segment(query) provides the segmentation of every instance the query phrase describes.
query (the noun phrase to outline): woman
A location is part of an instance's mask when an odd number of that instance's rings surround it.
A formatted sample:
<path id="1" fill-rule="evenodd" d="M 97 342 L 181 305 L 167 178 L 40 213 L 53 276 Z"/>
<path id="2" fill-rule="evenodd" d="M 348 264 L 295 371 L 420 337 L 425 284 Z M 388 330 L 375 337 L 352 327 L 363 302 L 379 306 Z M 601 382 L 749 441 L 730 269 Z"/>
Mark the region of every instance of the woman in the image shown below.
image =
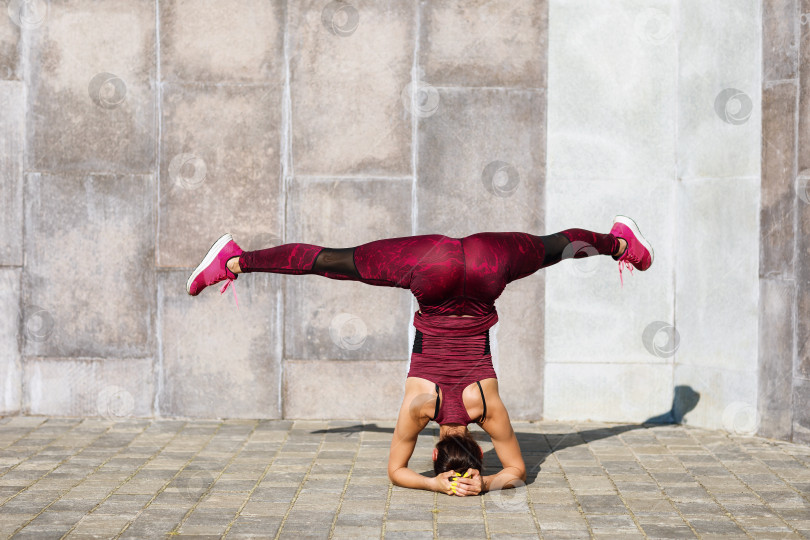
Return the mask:
<path id="1" fill-rule="evenodd" d="M 498 320 L 494 303 L 507 284 L 567 258 L 581 258 L 598 254 L 611 256 L 619 263 L 620 279 L 623 265 L 645 271 L 653 262 L 653 250 L 631 218 L 617 215 L 610 233 L 602 234 L 581 229 L 568 229 L 545 237 L 519 232 L 482 232 L 462 238 L 452 238 L 436 234 L 384 239 L 349 248 L 327 248 L 310 244 L 292 243 L 245 253 L 226 233 L 212 247 L 187 281 L 187 292 L 194 297 L 206 287 L 225 280 L 221 293 L 243 272 L 269 272 L 287 274 L 316 274 L 333 279 L 359 281 L 373 285 L 408 288 L 418 300 L 420 309 L 413 315 L 416 332 L 404 397 L 393 435 L 388 466 L 389 477 L 395 485 L 464 496 L 511 487 L 525 481 L 525 465 L 506 409 L 500 399 L 489 347 L 489 330 Z M 431 419 L 440 424 L 440 439 L 433 452 L 435 477 L 425 477 L 407 467 L 419 433 Z M 466 426 L 475 421 L 489 434 L 503 469 L 495 475 L 482 476 L 483 453 Z"/>

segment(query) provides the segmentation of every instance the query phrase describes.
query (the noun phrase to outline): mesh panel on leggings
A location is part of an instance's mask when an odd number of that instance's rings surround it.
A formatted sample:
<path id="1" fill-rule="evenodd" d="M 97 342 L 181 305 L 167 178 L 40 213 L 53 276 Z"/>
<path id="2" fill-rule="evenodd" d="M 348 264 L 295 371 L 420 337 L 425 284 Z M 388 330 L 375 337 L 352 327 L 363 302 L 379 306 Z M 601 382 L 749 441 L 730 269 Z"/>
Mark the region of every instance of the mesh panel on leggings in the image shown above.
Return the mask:
<path id="1" fill-rule="evenodd" d="M 349 248 L 323 248 L 319 253 L 313 266 L 312 271 L 317 272 L 326 272 L 339 274 L 351 277 L 358 280 L 362 279 L 354 263 L 354 253 L 355 247 Z"/>

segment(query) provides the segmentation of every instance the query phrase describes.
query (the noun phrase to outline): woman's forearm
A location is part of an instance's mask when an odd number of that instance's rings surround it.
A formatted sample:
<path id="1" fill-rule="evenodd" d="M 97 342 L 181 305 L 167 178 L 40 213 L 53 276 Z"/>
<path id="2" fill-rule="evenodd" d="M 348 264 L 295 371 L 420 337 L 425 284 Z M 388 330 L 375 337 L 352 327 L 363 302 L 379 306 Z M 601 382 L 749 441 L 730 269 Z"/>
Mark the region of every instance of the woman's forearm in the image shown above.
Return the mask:
<path id="1" fill-rule="evenodd" d="M 401 467 L 390 474 L 389 476 L 393 484 L 402 487 L 417 489 L 422 489 L 430 491 L 433 491 L 433 487 L 431 483 L 432 479 L 424 476 L 406 467 Z"/>
<path id="2" fill-rule="evenodd" d="M 494 475 L 488 475 L 483 477 L 483 493 L 492 490 L 508 489 L 525 485 L 525 473 L 516 467 L 506 467 Z"/>

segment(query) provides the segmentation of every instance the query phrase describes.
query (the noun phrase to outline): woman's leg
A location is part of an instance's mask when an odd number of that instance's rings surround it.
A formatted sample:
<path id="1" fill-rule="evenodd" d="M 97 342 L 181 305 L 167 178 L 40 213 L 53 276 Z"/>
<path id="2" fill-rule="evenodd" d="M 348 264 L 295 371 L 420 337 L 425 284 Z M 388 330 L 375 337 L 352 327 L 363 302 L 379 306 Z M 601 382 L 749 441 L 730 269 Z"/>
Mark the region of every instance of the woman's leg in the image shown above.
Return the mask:
<path id="1" fill-rule="evenodd" d="M 611 255 L 615 260 L 621 255 L 626 247 L 626 241 L 620 239 L 609 233 L 604 234 L 578 228 L 571 228 L 549 235 L 539 237 L 544 246 L 544 258 L 542 267 L 553 265 L 565 258 L 583 258 L 595 255 Z"/>
<path id="2" fill-rule="evenodd" d="M 604 234 L 579 228 L 571 228 L 553 234 L 541 236 L 521 232 L 507 233 L 485 233 L 481 236 L 485 241 L 484 246 L 477 246 L 481 250 L 487 251 L 496 250 L 503 255 L 503 264 L 498 264 L 506 269 L 505 279 L 507 283 L 530 275 L 541 269 L 557 263 L 566 258 L 581 258 L 597 255 L 611 255 L 616 261 L 628 244 L 611 233 Z"/>
<path id="3" fill-rule="evenodd" d="M 361 279 L 353 260 L 353 252 L 355 248 L 343 248 L 337 249 L 302 243 L 290 243 L 255 251 L 245 251 L 240 256 L 231 258 L 228 262 L 228 267 L 235 273 L 266 272 L 298 275 L 307 274 L 315 274 L 336 279 L 350 279 L 357 280 Z"/>
<path id="4" fill-rule="evenodd" d="M 414 268 L 417 264 L 442 255 L 441 247 L 446 246 L 441 235 L 426 235 L 383 239 L 348 248 L 331 248 L 303 243 L 290 243 L 255 251 L 243 251 L 228 232 L 214 243 L 187 281 L 186 290 L 192 296 L 196 296 L 207 287 L 223 281 L 222 294 L 237 278 L 239 273 L 264 272 L 287 274 L 316 274 L 333 279 L 361 281 L 368 284 L 409 289 Z"/>
<path id="5" fill-rule="evenodd" d="M 440 235 L 421 235 L 415 236 L 383 239 L 348 248 L 332 248 L 302 243 L 290 243 L 255 251 L 243 252 L 240 256 L 229 259 L 228 266 L 234 273 L 265 272 L 288 274 L 314 274 L 338 280 L 353 280 L 375 285 L 409 288 L 411 275 L 416 262 L 425 260 L 429 253 L 434 250 L 444 237 Z"/>

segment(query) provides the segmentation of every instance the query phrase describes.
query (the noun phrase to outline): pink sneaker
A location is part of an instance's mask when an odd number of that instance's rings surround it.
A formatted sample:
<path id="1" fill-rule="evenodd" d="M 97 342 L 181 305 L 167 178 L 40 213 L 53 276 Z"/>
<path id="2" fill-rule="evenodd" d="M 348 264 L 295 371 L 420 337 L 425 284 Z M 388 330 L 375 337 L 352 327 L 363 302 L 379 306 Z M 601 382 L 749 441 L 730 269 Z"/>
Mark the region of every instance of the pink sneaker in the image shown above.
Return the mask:
<path id="1" fill-rule="evenodd" d="M 221 295 L 239 276 L 226 267 L 227 261 L 233 257 L 240 256 L 244 251 L 233 241 L 231 233 L 226 233 L 216 241 L 188 279 L 186 288 L 189 295 L 196 296 L 206 287 L 217 283 L 223 280 L 228 280 L 220 290 Z M 238 309 L 238 301 L 234 285 L 233 289 L 235 301 Z"/>
<path id="2" fill-rule="evenodd" d="M 617 237 L 620 237 L 627 242 L 627 247 L 620 257 L 612 257 L 619 262 L 620 279 L 623 287 L 622 269 L 622 265 L 629 269 L 632 275 L 633 267 L 641 271 L 647 270 L 653 262 L 654 255 L 652 246 L 649 243 L 641 234 L 636 223 L 630 217 L 619 215 L 615 217 L 613 226 L 610 233 Z"/>

